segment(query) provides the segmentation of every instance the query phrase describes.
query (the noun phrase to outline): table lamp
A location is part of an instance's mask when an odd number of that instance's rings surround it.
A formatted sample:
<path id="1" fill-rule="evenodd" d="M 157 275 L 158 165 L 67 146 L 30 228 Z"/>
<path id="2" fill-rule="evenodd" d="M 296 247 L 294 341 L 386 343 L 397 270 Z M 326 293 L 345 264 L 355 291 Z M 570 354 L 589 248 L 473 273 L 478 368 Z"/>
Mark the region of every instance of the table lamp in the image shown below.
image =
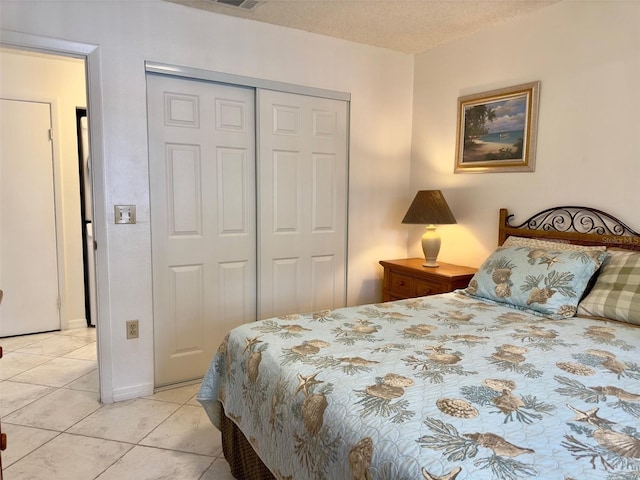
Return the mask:
<path id="1" fill-rule="evenodd" d="M 448 224 L 455 224 L 457 223 L 449 207 L 440 190 L 425 190 L 418 191 L 405 216 L 401 223 L 408 224 L 419 224 L 426 225 L 426 230 L 422 237 L 422 246 L 425 258 L 425 262 L 422 266 L 434 268 L 439 266 L 436 261 L 441 245 L 441 240 L 435 225 Z"/>

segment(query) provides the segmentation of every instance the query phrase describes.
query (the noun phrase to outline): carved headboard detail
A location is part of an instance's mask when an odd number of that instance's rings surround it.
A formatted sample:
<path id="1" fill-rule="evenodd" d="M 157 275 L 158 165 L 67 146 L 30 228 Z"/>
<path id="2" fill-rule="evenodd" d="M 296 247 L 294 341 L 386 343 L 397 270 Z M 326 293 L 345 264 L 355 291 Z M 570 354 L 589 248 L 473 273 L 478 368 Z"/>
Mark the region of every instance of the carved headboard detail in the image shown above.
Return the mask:
<path id="1" fill-rule="evenodd" d="M 598 245 L 615 246 L 635 250 L 640 250 L 640 234 L 633 230 L 617 218 L 603 211 L 588 207 L 564 206 L 551 208 L 537 213 L 518 225 L 511 225 L 514 215 L 508 213 L 507 209 L 500 209 L 499 240 L 499 245 L 503 244 L 507 237 L 512 235 L 516 236 L 554 240 L 583 245 Z"/>

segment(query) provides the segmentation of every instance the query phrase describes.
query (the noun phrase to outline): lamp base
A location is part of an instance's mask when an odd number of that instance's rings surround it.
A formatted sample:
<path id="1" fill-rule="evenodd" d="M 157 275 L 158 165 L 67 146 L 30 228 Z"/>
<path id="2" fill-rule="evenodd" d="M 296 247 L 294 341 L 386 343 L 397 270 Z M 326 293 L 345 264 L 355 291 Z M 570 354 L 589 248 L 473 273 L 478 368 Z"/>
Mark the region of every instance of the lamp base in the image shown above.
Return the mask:
<path id="1" fill-rule="evenodd" d="M 441 245 L 441 239 L 434 225 L 428 225 L 425 232 L 421 238 L 423 251 L 425 258 L 424 267 L 435 268 L 439 267 L 436 261 Z"/>

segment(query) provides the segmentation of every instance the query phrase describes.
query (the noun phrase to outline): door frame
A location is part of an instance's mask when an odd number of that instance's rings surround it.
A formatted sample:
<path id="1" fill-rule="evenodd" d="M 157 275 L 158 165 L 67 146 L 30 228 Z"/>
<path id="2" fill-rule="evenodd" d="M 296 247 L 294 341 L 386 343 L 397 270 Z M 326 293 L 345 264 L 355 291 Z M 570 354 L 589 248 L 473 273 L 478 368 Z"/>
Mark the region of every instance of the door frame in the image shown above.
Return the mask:
<path id="1" fill-rule="evenodd" d="M 349 113 L 351 97 L 350 93 L 300 85 L 283 82 L 267 80 L 239 75 L 201 69 L 190 67 L 172 65 L 151 61 L 145 61 L 145 72 L 183 77 L 189 79 L 204 80 L 233 86 L 248 87 L 259 89 L 275 90 L 282 92 L 346 101 L 348 104 L 347 116 L 349 117 Z"/>
<path id="2" fill-rule="evenodd" d="M 104 164 L 103 112 L 102 97 L 101 52 L 99 46 L 95 45 L 24 33 L 5 30 L 0 30 L 0 45 L 26 50 L 38 51 L 54 55 L 81 58 L 85 60 L 87 100 L 87 109 L 90 114 L 89 133 L 91 140 L 90 147 L 92 162 L 92 174 L 94 209 L 94 232 L 97 243 L 101 247 L 96 252 L 96 275 L 98 311 L 97 332 L 97 343 L 100 402 L 113 403 L 112 338 L 110 320 L 110 302 L 108 284 L 109 276 L 106 229 L 107 223 Z"/>

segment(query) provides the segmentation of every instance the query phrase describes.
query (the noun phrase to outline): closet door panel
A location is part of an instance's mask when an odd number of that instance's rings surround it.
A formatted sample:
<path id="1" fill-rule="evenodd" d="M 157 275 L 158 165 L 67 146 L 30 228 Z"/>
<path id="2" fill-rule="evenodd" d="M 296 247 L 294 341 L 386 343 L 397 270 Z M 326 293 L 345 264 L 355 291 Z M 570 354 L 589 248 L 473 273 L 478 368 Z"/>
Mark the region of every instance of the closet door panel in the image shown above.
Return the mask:
<path id="1" fill-rule="evenodd" d="M 206 329 L 203 312 L 204 304 L 203 265 L 198 265 L 183 266 L 170 268 L 170 290 L 175 293 L 168 299 L 170 307 L 175 313 L 169 317 L 171 324 L 171 329 L 176 333 L 172 337 L 172 343 L 171 350 L 177 355 L 181 356 L 199 354 L 204 350 Z"/>
<path id="2" fill-rule="evenodd" d="M 347 102 L 265 90 L 258 90 L 258 183 L 259 187 L 258 246 L 259 255 L 258 266 L 258 318 L 336 308 L 345 304 L 346 292 L 347 176 Z M 285 263 L 296 268 L 282 268 Z"/>
<path id="3" fill-rule="evenodd" d="M 326 255 L 324 256 L 314 256 L 311 260 L 311 282 L 313 299 L 314 305 L 322 306 L 323 305 L 335 305 L 342 299 L 336 298 L 336 294 L 342 293 L 336 289 L 336 280 L 339 276 L 341 271 L 339 266 L 336 263 L 336 256 L 332 255 Z M 322 310 L 322 307 L 317 308 Z"/>
<path id="4" fill-rule="evenodd" d="M 217 173 L 219 197 L 217 204 L 219 221 L 219 236 L 238 236 L 246 238 L 255 232 L 255 226 L 248 223 L 255 218 L 254 212 L 256 205 L 247 203 L 255 196 L 247 190 L 254 190 L 254 185 L 247 185 L 248 173 L 254 170 L 254 165 L 248 163 L 249 159 L 253 160 L 253 153 L 243 149 L 219 148 L 217 152 L 218 162 L 218 169 Z"/>
<path id="5" fill-rule="evenodd" d="M 255 319 L 255 265 L 248 261 L 234 261 L 218 263 L 218 283 L 219 287 L 218 296 L 218 315 L 216 319 L 216 330 L 224 333 L 238 325 Z M 253 285 L 254 289 L 246 288 Z"/>
<path id="6" fill-rule="evenodd" d="M 337 189 L 340 179 L 338 178 L 336 164 L 337 162 L 336 155 L 325 155 L 314 154 L 313 159 L 312 184 L 312 202 L 311 209 L 313 214 L 311 227 L 313 232 L 334 232 L 341 227 L 336 224 L 338 208 L 336 204 L 338 193 Z"/>
<path id="7" fill-rule="evenodd" d="M 261 195 L 260 202 L 272 204 L 273 235 L 281 241 L 285 241 L 290 234 L 299 234 L 301 230 L 300 219 L 302 196 L 300 190 L 300 175 L 301 157 L 300 152 L 288 151 L 272 151 L 272 158 L 272 184 L 268 190 L 264 188 L 263 192 L 271 191 L 271 196 Z"/>
<path id="8" fill-rule="evenodd" d="M 271 277 L 269 293 L 272 299 L 272 303 L 280 308 L 282 312 L 295 313 L 301 312 L 302 307 L 299 302 L 300 296 L 297 292 L 301 290 L 300 281 L 302 277 L 302 266 L 300 258 L 290 257 L 292 258 L 273 258 L 271 262 L 270 268 Z"/>
<path id="9" fill-rule="evenodd" d="M 166 144 L 166 182 L 165 189 L 167 193 L 168 211 L 168 223 L 171 236 L 202 235 L 202 225 L 201 208 L 202 202 L 200 184 L 201 175 L 200 170 L 200 151 L 198 145 L 184 145 Z"/>
<path id="10" fill-rule="evenodd" d="M 240 324 L 255 320 L 256 307 L 255 126 L 255 99 L 253 90 L 168 76 L 148 74 L 147 78 L 148 90 L 148 107 L 154 324 L 155 384 L 160 386 L 201 378 L 228 329 Z"/>

